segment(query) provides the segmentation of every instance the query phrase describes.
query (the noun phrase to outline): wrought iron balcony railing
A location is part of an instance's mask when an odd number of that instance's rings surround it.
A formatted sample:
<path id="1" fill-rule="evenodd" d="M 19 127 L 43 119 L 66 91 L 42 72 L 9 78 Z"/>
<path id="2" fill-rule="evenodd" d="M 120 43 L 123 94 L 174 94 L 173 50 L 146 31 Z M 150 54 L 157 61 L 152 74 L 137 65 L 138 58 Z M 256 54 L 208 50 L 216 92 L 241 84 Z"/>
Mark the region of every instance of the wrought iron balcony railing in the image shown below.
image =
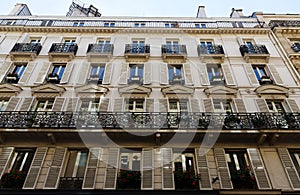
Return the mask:
<path id="1" fill-rule="evenodd" d="M 133 113 L 129 112 L 123 113 L 117 113 L 109 112 L 105 113 L 101 112 L 21 112 L 4 112 L 6 111 L 0 113 L 0 128 L 24 129 L 37 128 L 51 129 L 66 128 L 76 129 L 77 128 L 81 128 L 115 129 L 170 129 L 183 129 L 187 130 L 208 129 L 227 129 L 248 130 L 271 129 L 300 129 L 300 113 L 182 113 Z"/>
<path id="2" fill-rule="evenodd" d="M 61 177 L 60 180 L 59 185 L 59 189 L 82 189 L 83 179 L 85 178 L 81 177 Z"/>
<path id="3" fill-rule="evenodd" d="M 246 55 L 244 54 L 269 54 L 269 53 L 265 45 L 255 45 L 253 44 L 252 46 L 242 45 L 240 47 L 240 51 L 243 57 L 244 56 Z"/>
<path id="4" fill-rule="evenodd" d="M 89 44 L 88 48 L 87 53 L 104 54 L 112 54 L 114 49 L 114 45 L 112 44 Z"/>
<path id="5" fill-rule="evenodd" d="M 198 45 L 198 55 L 200 56 L 202 54 L 224 54 L 224 51 L 222 45 L 214 45 L 208 46 Z"/>
<path id="6" fill-rule="evenodd" d="M 176 45 L 162 45 L 162 46 L 161 50 L 163 55 L 187 55 L 186 45 L 180 45 L 174 44 Z"/>
<path id="7" fill-rule="evenodd" d="M 272 20 L 269 22 L 269 26 L 272 30 L 276 27 L 299 27 L 300 25 L 300 21 L 298 20 Z"/>
<path id="8" fill-rule="evenodd" d="M 125 54 L 150 54 L 150 45 L 148 44 L 126 44 L 125 47 Z"/>
<path id="9" fill-rule="evenodd" d="M 40 43 L 16 43 L 12 49 L 11 52 L 15 52 L 30 53 L 35 53 L 37 56 L 40 52 L 42 47 Z"/>
<path id="10" fill-rule="evenodd" d="M 76 55 L 78 49 L 78 45 L 75 43 L 53 43 L 49 51 L 49 53 L 74 53 L 72 54 Z"/>

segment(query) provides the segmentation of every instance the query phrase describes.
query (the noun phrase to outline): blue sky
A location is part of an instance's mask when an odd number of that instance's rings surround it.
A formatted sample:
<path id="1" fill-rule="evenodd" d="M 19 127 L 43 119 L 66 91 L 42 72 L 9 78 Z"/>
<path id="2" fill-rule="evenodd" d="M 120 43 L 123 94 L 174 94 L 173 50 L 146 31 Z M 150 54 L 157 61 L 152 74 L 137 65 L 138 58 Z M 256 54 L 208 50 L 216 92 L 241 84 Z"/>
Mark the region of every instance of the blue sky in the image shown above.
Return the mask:
<path id="1" fill-rule="evenodd" d="M 300 0 L 247 0 L 249 1 L 241 0 L 80 0 L 87 5 L 92 4 L 97 7 L 102 15 L 109 16 L 180 16 L 195 17 L 199 5 L 204 5 L 206 8 L 206 13 L 208 17 L 229 17 L 232 8 L 243 9 L 245 15 L 250 15 L 256 11 L 262 11 L 265 13 L 283 13 L 300 14 Z M 26 3 L 29 7 L 33 15 L 65 15 L 72 1 L 73 0 L 1 0 L 0 15 L 4 15 L 8 14 L 16 3 Z"/>

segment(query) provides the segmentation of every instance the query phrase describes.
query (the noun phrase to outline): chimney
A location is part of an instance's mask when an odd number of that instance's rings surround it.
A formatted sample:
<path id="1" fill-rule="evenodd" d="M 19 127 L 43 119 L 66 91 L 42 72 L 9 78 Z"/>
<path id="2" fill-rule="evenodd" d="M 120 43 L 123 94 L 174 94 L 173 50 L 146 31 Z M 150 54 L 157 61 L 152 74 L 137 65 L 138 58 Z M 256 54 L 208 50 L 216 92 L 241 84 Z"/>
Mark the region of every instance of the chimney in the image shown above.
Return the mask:
<path id="1" fill-rule="evenodd" d="M 237 18 L 244 17 L 243 12 L 243 10 L 242 9 L 238 9 L 232 8 L 232 13 L 230 15 L 231 18 Z"/>
<path id="2" fill-rule="evenodd" d="M 26 16 L 30 16 L 32 15 L 27 5 L 25 4 L 17 3 L 8 15 L 19 16 L 25 15 Z"/>
<path id="3" fill-rule="evenodd" d="M 198 7 L 197 18 L 206 18 L 207 17 L 206 14 L 205 10 L 205 6 L 200 6 Z"/>

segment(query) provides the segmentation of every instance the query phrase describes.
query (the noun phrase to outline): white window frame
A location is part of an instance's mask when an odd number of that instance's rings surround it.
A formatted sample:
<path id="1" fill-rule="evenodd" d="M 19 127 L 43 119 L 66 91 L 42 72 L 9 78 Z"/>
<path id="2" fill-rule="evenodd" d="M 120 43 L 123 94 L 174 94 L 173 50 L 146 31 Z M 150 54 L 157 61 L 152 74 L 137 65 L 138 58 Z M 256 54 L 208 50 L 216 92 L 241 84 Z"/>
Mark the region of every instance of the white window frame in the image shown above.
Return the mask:
<path id="1" fill-rule="evenodd" d="M 4 99 L 0 100 L 0 111 L 5 111 L 6 108 L 8 104 L 9 100 L 7 99 Z"/>
<path id="2" fill-rule="evenodd" d="M 145 100 L 143 99 L 128 99 L 127 102 L 127 108 L 129 112 L 144 112 L 145 104 Z M 142 108 L 141 109 L 137 108 L 137 105 L 142 105 Z M 130 109 L 130 105 L 132 104 L 132 109 Z"/>
<path id="3" fill-rule="evenodd" d="M 140 152 L 121 152 L 120 155 L 120 169 L 122 169 L 122 164 L 128 164 L 128 168 L 124 170 L 140 171 L 141 171 L 141 167 L 142 159 L 141 161 L 142 153 Z M 139 170 L 133 170 L 133 164 L 134 158 L 135 156 L 139 157 L 136 159 L 140 161 L 140 165 Z M 127 157 L 127 159 L 126 159 L 122 157 Z"/>
<path id="4" fill-rule="evenodd" d="M 86 99 L 84 100 L 82 100 L 81 107 L 81 111 L 92 112 L 98 112 L 99 108 L 99 99 L 89 99 L 91 100 Z M 83 108 L 86 109 L 88 110 L 83 110 L 82 104 L 85 104 L 83 103 L 88 103 L 88 108 Z"/>
<path id="5" fill-rule="evenodd" d="M 77 177 L 78 169 L 81 156 L 82 153 L 86 153 L 87 154 L 86 156 L 85 163 L 85 167 L 87 166 L 88 156 L 88 151 L 86 150 L 69 150 L 68 153 L 68 158 L 67 158 L 68 160 L 66 164 L 65 171 L 64 175 L 66 176 L 68 168 L 69 167 L 67 167 L 70 161 L 70 158 L 71 152 L 77 152 L 76 157 L 75 164 L 74 162 L 74 167 L 72 173 L 72 177 Z M 84 178 L 84 173 L 83 176 Z"/>
<path id="6" fill-rule="evenodd" d="M 188 101 L 186 100 L 170 100 L 168 101 L 169 105 L 168 103 L 169 108 L 169 112 L 188 112 L 189 108 L 188 105 Z M 183 103 L 186 104 L 186 110 L 182 109 L 182 106 L 181 106 Z M 173 110 L 171 107 L 174 107 L 170 105 L 173 104 L 175 104 L 173 105 L 175 106 Z M 176 106 L 176 110 L 175 108 Z"/>
<path id="7" fill-rule="evenodd" d="M 37 100 L 37 101 L 34 107 L 34 111 L 43 112 L 52 111 L 54 103 L 54 99 L 48 99 L 46 100 Z M 44 106 L 39 108 L 38 106 L 42 103 L 43 102 L 44 102 Z M 51 108 L 47 109 L 47 107 L 50 105 L 52 105 Z"/>
<path id="8" fill-rule="evenodd" d="M 231 114 L 234 110 L 233 111 L 232 101 L 217 99 L 213 99 L 213 107 L 215 112 L 219 112 L 221 113 L 226 112 L 224 113 L 230 112 Z M 227 110 L 226 107 L 229 107 L 230 109 L 231 110 Z M 217 106 L 219 107 L 221 108 L 217 108 Z"/>
<path id="9" fill-rule="evenodd" d="M 268 107 L 269 111 L 269 112 L 274 113 L 285 113 L 285 109 L 284 108 L 283 103 L 282 101 L 270 100 L 266 100 L 266 103 Z M 281 107 L 282 111 L 281 111 L 277 108 L 277 104 L 281 104 L 278 106 Z M 271 105 L 271 109 L 270 107 Z"/>

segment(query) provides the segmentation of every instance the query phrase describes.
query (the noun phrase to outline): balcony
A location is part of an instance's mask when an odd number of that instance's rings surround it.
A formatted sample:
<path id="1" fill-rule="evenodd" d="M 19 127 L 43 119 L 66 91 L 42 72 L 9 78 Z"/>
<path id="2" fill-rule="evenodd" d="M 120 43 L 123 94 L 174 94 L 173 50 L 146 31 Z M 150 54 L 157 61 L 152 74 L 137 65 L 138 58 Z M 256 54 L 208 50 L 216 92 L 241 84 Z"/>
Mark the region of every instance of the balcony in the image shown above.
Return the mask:
<path id="1" fill-rule="evenodd" d="M 207 63 L 216 63 L 221 64 L 224 62 L 224 58 L 225 56 L 224 51 L 222 45 L 214 45 L 208 46 L 198 45 L 197 50 L 198 50 L 198 54 L 202 62 Z"/>
<path id="2" fill-rule="evenodd" d="M 75 56 L 77 52 L 78 48 L 77 44 L 75 43 L 53 43 L 48 53 L 49 55 L 50 60 L 55 61 L 71 61 Z"/>
<path id="3" fill-rule="evenodd" d="M 83 182 L 83 177 L 62 177 L 60 178 L 59 187 L 57 188 L 62 189 L 73 189 L 71 190 L 80 189 L 81 191 Z"/>
<path id="4" fill-rule="evenodd" d="M 246 45 L 241 45 L 240 47 L 240 51 L 242 55 L 247 62 L 248 63 L 268 63 L 270 55 L 266 47 L 267 46 L 261 45 L 254 45 L 253 43 L 253 45 L 249 47 Z"/>
<path id="5" fill-rule="evenodd" d="M 143 83 L 143 78 L 142 78 L 138 76 L 132 76 L 132 77 L 128 79 L 128 84 L 135 84 L 142 85 Z"/>
<path id="6" fill-rule="evenodd" d="M 102 84 L 102 81 L 104 80 L 99 79 L 99 75 L 90 75 L 90 78 L 86 81 L 88 81 L 88 83 L 98 84 Z"/>
<path id="7" fill-rule="evenodd" d="M 21 60 L 21 61 L 25 60 L 26 61 L 30 61 L 35 59 L 37 55 L 39 55 L 40 52 L 42 47 L 40 44 L 41 43 L 16 43 L 13 48 L 10 52 L 10 56 L 12 61 L 16 61 Z"/>
<path id="8" fill-rule="evenodd" d="M 8 73 L 5 78 L 5 80 L 7 83 L 16 84 L 18 83 L 19 79 L 19 78 L 18 74 L 14 73 Z"/>
<path id="9" fill-rule="evenodd" d="M 173 79 L 170 79 L 169 82 L 170 85 L 184 85 L 185 84 L 185 80 L 183 79 L 181 75 L 177 75 L 179 76 L 174 76 Z"/>
<path id="10" fill-rule="evenodd" d="M 261 85 L 272 84 L 273 84 L 273 80 L 268 76 L 262 76 L 259 82 Z"/>
<path id="11" fill-rule="evenodd" d="M 60 83 L 60 79 L 58 75 L 56 74 L 50 73 L 49 75 L 48 73 L 47 82 L 50 83 L 55 84 L 59 84 Z"/>
<path id="12" fill-rule="evenodd" d="M 87 52 L 87 56 L 89 61 L 92 62 L 99 60 L 109 60 L 113 56 L 114 46 L 113 44 L 89 44 Z"/>
<path id="13" fill-rule="evenodd" d="M 163 60 L 168 63 L 173 62 L 177 62 L 184 63 L 186 61 L 187 55 L 186 45 L 162 45 L 162 48 L 161 48 Z"/>
<path id="14" fill-rule="evenodd" d="M 150 45 L 146 44 L 147 45 L 126 44 L 125 46 L 125 50 L 124 54 L 127 62 L 135 61 L 137 60 L 142 61 L 144 62 L 148 60 L 150 56 Z"/>

